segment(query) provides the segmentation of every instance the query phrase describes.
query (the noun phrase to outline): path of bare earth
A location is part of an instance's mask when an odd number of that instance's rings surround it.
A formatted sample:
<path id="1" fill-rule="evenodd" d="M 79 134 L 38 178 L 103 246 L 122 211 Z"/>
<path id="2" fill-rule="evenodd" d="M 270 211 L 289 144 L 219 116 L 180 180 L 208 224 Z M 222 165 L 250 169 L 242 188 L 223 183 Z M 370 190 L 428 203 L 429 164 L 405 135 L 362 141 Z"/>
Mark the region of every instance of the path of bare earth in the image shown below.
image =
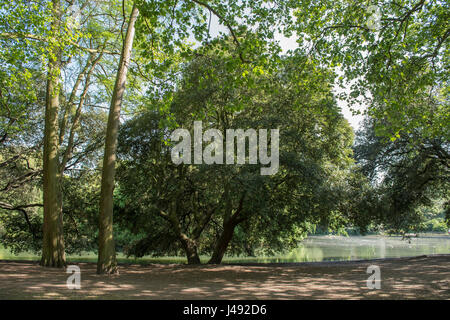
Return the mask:
<path id="1" fill-rule="evenodd" d="M 78 263 L 81 270 L 81 290 L 69 290 L 66 285 L 68 275 L 62 270 L 43 268 L 34 262 L 0 261 L 0 299 L 450 299 L 450 254 L 415 257 L 344 262 L 271 264 L 235 265 L 207 265 L 193 266 L 172 264 L 130 265 L 120 265 L 120 275 L 108 276 L 95 274 L 96 265 L 91 263 Z M 378 265 L 381 271 L 381 290 L 367 289 L 366 282 L 369 276 L 366 272 L 369 265 Z"/>

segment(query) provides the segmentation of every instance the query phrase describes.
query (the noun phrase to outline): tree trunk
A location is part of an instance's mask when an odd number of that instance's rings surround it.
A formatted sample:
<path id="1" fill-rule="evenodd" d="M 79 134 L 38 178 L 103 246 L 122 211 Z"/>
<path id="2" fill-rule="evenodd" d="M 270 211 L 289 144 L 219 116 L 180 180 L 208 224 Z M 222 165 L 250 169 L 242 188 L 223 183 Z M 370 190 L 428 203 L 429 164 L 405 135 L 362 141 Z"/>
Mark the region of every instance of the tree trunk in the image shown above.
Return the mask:
<path id="1" fill-rule="evenodd" d="M 139 12 L 136 6 L 133 6 L 132 12 L 130 17 L 126 35 L 124 41 L 110 107 L 107 126 L 102 173 L 99 224 L 99 250 L 97 268 L 97 273 L 102 274 L 117 273 L 116 255 L 113 234 L 113 197 L 117 140 L 118 131 L 120 119 L 120 113 L 126 82 L 127 73 L 130 60 L 132 47 L 135 31 L 135 23 Z"/>
<path id="2" fill-rule="evenodd" d="M 197 245 L 195 241 L 186 237 L 187 236 L 181 236 L 180 240 L 187 256 L 188 264 L 201 264 L 201 263 L 197 250 Z"/>
<path id="3" fill-rule="evenodd" d="M 234 234 L 235 227 L 240 223 L 246 220 L 242 215 L 244 200 L 246 195 L 246 191 L 244 191 L 240 198 L 238 206 L 233 215 L 232 212 L 232 204 L 229 187 L 226 184 L 224 194 L 225 208 L 223 224 L 223 230 L 217 242 L 213 252 L 212 256 L 208 262 L 208 264 L 220 264 L 231 240 Z"/>
<path id="4" fill-rule="evenodd" d="M 208 264 L 220 264 L 222 261 L 223 257 L 232 238 L 234 234 L 234 230 L 237 224 L 233 222 L 235 221 L 230 220 L 226 222 L 225 222 L 223 226 L 223 230 L 217 242 L 213 252 L 212 256 L 208 262 Z"/>
<path id="5" fill-rule="evenodd" d="M 44 143 L 43 170 L 43 197 L 44 211 L 43 234 L 42 256 L 40 264 L 46 267 L 64 267 L 66 263 L 65 259 L 63 229 L 62 214 L 62 197 L 60 187 L 59 160 L 58 157 L 59 144 L 58 125 L 59 101 L 59 82 L 61 59 L 61 51 L 54 42 L 49 44 L 53 46 L 52 55 L 49 56 L 45 116 Z M 52 25 L 52 31 L 57 33 L 60 25 L 61 14 L 59 0 L 53 0 L 54 19 Z"/>
<path id="6" fill-rule="evenodd" d="M 197 238 L 191 238 L 186 235 L 182 230 L 180 223 L 177 216 L 177 211 L 179 210 L 178 201 L 177 202 L 178 197 L 175 194 L 174 200 L 169 205 L 168 214 L 162 214 L 162 216 L 168 220 L 172 226 L 173 229 L 177 235 L 180 242 L 187 256 L 188 264 L 201 264 L 200 259 L 198 255 L 197 248 Z"/>

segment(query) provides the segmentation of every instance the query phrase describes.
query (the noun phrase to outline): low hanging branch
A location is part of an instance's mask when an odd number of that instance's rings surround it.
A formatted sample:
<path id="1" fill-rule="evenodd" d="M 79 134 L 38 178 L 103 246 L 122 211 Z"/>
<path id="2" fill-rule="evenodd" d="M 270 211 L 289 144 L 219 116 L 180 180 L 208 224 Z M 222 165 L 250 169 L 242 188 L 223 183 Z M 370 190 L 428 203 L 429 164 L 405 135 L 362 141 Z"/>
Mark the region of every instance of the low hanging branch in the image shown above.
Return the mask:
<path id="1" fill-rule="evenodd" d="M 37 239 L 36 234 L 34 229 L 29 218 L 27 211 L 25 210 L 26 208 L 39 207 L 43 207 L 43 204 L 39 203 L 37 203 L 22 205 L 14 206 L 10 204 L 0 201 L 0 209 L 2 209 L 12 211 L 18 211 L 22 213 L 23 213 L 24 217 L 29 228 L 31 233 L 32 233 L 34 239 Z"/>
<path id="2" fill-rule="evenodd" d="M 5 192 L 10 190 L 15 189 L 28 182 L 32 180 L 36 177 L 40 175 L 42 172 L 42 170 L 38 169 L 28 172 L 23 175 L 18 177 L 13 180 L 8 182 L 2 189 L 0 189 L 1 192 Z"/>
<path id="3" fill-rule="evenodd" d="M 11 33 L 0 33 L 0 38 L 19 39 L 21 38 L 26 39 L 35 40 L 44 42 L 48 42 L 48 39 L 45 38 L 40 36 L 31 34 Z M 111 51 L 94 49 L 85 47 L 73 41 L 69 41 L 69 45 L 70 44 L 81 50 L 85 51 L 89 53 L 100 53 L 114 55 L 120 55 L 120 52 L 115 52 Z"/>
<path id="4" fill-rule="evenodd" d="M 0 207 L 1 209 L 10 210 L 17 210 L 34 207 L 43 207 L 43 204 L 39 203 L 35 203 L 22 205 L 14 206 L 10 204 L 0 201 Z"/>

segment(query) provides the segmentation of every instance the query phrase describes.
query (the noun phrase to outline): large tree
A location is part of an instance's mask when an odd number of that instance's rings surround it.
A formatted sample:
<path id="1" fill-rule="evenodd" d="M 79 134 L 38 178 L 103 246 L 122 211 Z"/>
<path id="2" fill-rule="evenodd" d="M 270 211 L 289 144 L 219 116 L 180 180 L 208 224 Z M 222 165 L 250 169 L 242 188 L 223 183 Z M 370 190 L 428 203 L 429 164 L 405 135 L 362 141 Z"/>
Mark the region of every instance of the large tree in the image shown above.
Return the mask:
<path id="1" fill-rule="evenodd" d="M 120 112 L 132 47 L 137 16 L 140 11 L 142 18 L 137 28 L 139 35 L 139 48 L 144 58 L 148 60 L 143 69 L 149 73 L 158 75 L 167 70 L 171 63 L 167 60 L 155 59 L 154 55 L 163 52 L 171 58 L 177 50 L 186 57 L 191 53 L 185 42 L 192 33 L 198 41 L 207 43 L 211 40 L 207 20 L 214 14 L 229 32 L 236 48 L 236 57 L 230 61 L 229 68 L 237 67 L 242 63 L 255 65 L 268 64 L 267 56 L 270 52 L 263 49 L 272 48 L 271 54 L 278 52 L 276 44 L 267 45 L 266 41 L 273 38 L 274 32 L 274 25 L 282 26 L 283 22 L 291 20 L 286 5 L 278 4 L 270 9 L 261 1 L 245 1 L 224 3 L 220 1 L 205 2 L 196 0 L 190 1 L 156 1 L 150 2 L 136 1 L 133 6 L 119 64 L 115 87 L 113 91 L 107 130 L 103 166 L 101 199 L 100 206 L 100 221 L 98 273 L 113 273 L 117 271 L 115 260 L 115 255 L 113 235 L 113 198 L 117 133 L 120 119 Z M 255 29 L 253 37 L 242 37 L 248 27 Z M 155 87 L 152 91 L 158 95 L 164 92 L 164 87 Z M 217 46 L 217 52 L 224 52 L 226 48 Z M 242 17 L 244 21 L 238 21 L 237 17 Z"/>
<path id="2" fill-rule="evenodd" d="M 331 189 L 327 185 L 331 180 L 330 168 L 342 170 L 342 177 L 333 179 L 335 183 L 344 177 L 351 163 L 350 159 L 352 138 L 351 129 L 341 115 L 330 92 L 329 82 L 333 74 L 313 65 L 306 57 L 286 59 L 275 74 L 246 73 L 246 79 L 254 85 L 234 88 L 229 84 L 246 69 L 227 71 L 227 59 L 209 54 L 197 58 L 186 67 L 170 108 L 173 119 L 178 125 L 193 132 L 193 120 L 203 120 L 204 130 L 215 128 L 223 131 L 234 128 L 255 129 L 280 128 L 280 169 L 274 176 L 262 176 L 260 165 L 181 164 L 176 166 L 171 160 L 171 145 L 164 142 L 171 128 L 160 122 L 165 118 L 157 104 L 143 115 L 127 122 L 122 129 L 119 141 L 120 169 L 117 207 L 120 224 L 143 237 L 128 252 L 139 256 L 146 254 L 176 253 L 180 248 L 185 252 L 189 263 L 200 263 L 199 253 L 211 254 L 210 263 L 220 263 L 231 244 L 233 253 L 251 252 L 256 249 L 269 251 L 295 245 L 307 231 L 306 222 L 317 223 L 331 222 L 337 215 L 339 201 L 322 203 Z M 238 232 L 239 238 L 232 240 Z"/>
<path id="3" fill-rule="evenodd" d="M 133 6 L 129 20 L 126 34 L 124 40 L 115 83 L 112 95 L 105 140 L 105 149 L 103 162 L 99 220 L 99 251 L 97 269 L 97 273 L 116 273 L 117 269 L 115 247 L 113 236 L 113 197 L 115 170 L 117 140 L 120 118 L 120 114 L 126 82 L 128 69 L 130 62 L 135 30 L 135 25 L 139 12 L 137 7 Z"/>
<path id="4" fill-rule="evenodd" d="M 58 41 L 59 30 L 61 26 L 62 9 L 59 0 L 54 0 L 52 9 L 53 17 L 51 24 L 51 30 L 53 34 L 49 44 L 52 48 L 49 53 L 46 97 L 45 118 L 44 141 L 43 172 L 44 215 L 43 234 L 43 245 L 41 265 L 55 267 L 61 267 L 65 265 L 65 256 L 63 234 L 63 227 L 61 205 L 59 157 L 58 150 L 59 150 L 58 117 L 60 105 L 60 79 L 62 52 L 59 46 Z"/>
<path id="5" fill-rule="evenodd" d="M 2 61 L 8 69 L 1 74 L 3 89 L 11 88 L 8 94 L 1 94 L 2 106 L 1 121 L 2 125 L 0 130 L 4 139 L 10 139 L 25 149 L 29 148 L 31 140 L 18 130 L 28 130 L 25 119 L 31 120 L 36 115 L 42 116 L 43 120 L 38 126 L 43 132 L 43 167 L 41 171 L 38 162 L 36 170 L 30 170 L 28 181 L 43 176 L 43 203 L 13 205 L 7 202 L 3 207 L 10 210 L 44 206 L 42 255 L 41 264 L 45 266 L 61 267 L 65 264 L 62 215 L 63 198 L 61 178 L 72 169 L 78 169 L 81 163 L 90 161 L 89 154 L 96 152 L 97 140 L 86 141 L 86 124 L 91 120 L 83 115 L 87 111 L 86 101 L 92 104 L 96 103 L 92 82 L 97 81 L 97 85 L 104 85 L 98 75 L 96 69 L 105 52 L 112 53 L 104 48 L 110 45 L 108 31 L 114 31 L 114 27 L 102 26 L 96 18 L 96 10 L 103 10 L 107 5 L 92 4 L 88 1 L 79 2 L 80 6 L 75 8 L 75 1 L 62 2 L 54 0 L 37 2 L 17 1 L 1 3 L 5 13 L 2 17 L 0 38 L 2 42 Z M 43 94 L 38 84 L 42 79 L 34 75 L 32 70 L 40 68 L 45 76 L 46 87 Z M 16 187 L 22 185 L 24 181 L 20 177 L 10 180 Z M 89 109 L 93 121 L 98 118 L 99 113 Z M 35 103 L 38 107 L 44 108 L 45 112 L 33 110 Z M 23 154 L 9 159 L 24 159 Z M 42 145 L 38 143 L 31 148 L 39 149 Z M 7 79 L 6 74 L 16 75 Z M 105 22 L 108 16 L 99 19 Z M 14 95 L 20 99 L 11 99 Z M 8 111 L 3 113 L 3 106 Z M 9 161 L 11 165 L 15 162 Z"/>

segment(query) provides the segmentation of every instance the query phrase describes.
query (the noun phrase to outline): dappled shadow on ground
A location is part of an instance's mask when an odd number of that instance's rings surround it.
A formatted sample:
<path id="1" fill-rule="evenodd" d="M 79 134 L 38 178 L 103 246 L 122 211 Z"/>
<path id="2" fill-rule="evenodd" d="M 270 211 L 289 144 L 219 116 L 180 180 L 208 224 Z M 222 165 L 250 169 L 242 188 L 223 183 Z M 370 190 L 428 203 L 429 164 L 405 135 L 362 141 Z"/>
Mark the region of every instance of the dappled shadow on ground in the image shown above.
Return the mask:
<path id="1" fill-rule="evenodd" d="M 95 274 L 96 266 L 90 262 L 77 264 L 81 269 L 81 290 L 69 290 L 66 285 L 67 275 L 64 270 L 42 268 L 37 263 L 27 262 L 12 262 L 0 261 L 0 299 L 182 299 L 407 299 L 411 298 L 428 299 L 450 299 L 450 255 L 433 256 L 340 263 L 303 263 L 295 264 L 195 266 L 177 265 L 120 265 L 120 275 L 108 276 Z M 381 290 L 372 290 L 367 288 L 366 281 L 369 276 L 366 272 L 368 265 L 378 265 L 381 270 Z"/>

